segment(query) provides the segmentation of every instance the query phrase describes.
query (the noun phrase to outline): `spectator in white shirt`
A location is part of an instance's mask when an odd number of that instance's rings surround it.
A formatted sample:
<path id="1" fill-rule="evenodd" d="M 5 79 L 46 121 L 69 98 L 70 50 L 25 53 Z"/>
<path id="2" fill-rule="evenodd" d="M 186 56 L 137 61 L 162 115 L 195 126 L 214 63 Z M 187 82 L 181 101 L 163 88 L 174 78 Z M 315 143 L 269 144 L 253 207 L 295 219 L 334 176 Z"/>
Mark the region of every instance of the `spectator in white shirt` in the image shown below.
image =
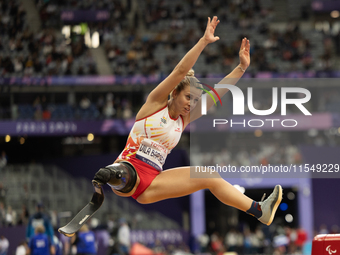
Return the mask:
<path id="1" fill-rule="evenodd" d="M 130 229 L 125 219 L 123 218 L 122 218 L 119 220 L 120 226 L 118 230 L 118 240 L 121 252 L 122 252 L 122 254 L 128 255 L 130 250 L 130 244 L 131 246 L 130 239 Z"/>
<path id="2" fill-rule="evenodd" d="M 0 238 L 0 255 L 7 255 L 9 245 L 9 241 L 8 240 L 5 236 L 1 235 Z"/>

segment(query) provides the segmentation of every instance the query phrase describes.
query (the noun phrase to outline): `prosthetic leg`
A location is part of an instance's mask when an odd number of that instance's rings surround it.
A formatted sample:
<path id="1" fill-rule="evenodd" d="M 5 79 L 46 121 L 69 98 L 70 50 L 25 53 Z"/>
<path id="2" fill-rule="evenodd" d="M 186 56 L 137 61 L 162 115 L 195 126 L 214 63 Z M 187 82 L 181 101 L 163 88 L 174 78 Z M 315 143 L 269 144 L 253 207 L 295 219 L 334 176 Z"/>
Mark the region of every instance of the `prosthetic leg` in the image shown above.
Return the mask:
<path id="1" fill-rule="evenodd" d="M 114 189 L 118 191 L 123 193 L 127 193 L 131 191 L 134 187 L 137 179 L 137 174 L 132 164 L 125 162 L 116 163 L 102 168 L 96 173 L 92 183 L 94 187 L 95 191 L 90 202 L 65 226 L 57 230 L 66 236 L 70 237 L 74 235 L 96 212 L 100 207 L 104 200 L 104 195 L 102 185 L 107 184 Z"/>

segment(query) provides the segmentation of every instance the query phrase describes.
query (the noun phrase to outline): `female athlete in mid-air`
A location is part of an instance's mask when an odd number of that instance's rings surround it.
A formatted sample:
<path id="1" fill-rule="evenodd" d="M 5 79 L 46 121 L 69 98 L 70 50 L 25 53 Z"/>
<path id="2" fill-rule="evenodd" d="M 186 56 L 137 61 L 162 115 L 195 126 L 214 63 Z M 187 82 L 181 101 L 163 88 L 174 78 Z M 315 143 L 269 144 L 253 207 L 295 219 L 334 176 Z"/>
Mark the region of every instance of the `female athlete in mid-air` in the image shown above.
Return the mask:
<path id="1" fill-rule="evenodd" d="M 255 216 L 258 220 L 267 225 L 271 224 L 277 208 L 282 199 L 282 186 L 277 185 L 271 195 L 264 202 L 256 202 L 243 194 L 222 178 L 190 178 L 190 167 L 182 167 L 161 171 L 167 155 L 177 144 L 183 131 L 188 124 L 201 116 L 201 89 L 197 88 L 198 80 L 194 77 L 192 68 L 205 47 L 209 44 L 219 40 L 219 36 L 214 36 L 215 30 L 220 21 L 215 15 L 211 21 L 209 17 L 204 35 L 198 42 L 182 59 L 167 78 L 160 83 L 148 96 L 146 101 L 137 114 L 135 123 L 129 135 L 126 146 L 114 164 L 101 168 L 94 177 L 94 182 L 101 184 L 109 184 L 115 194 L 126 197 L 131 196 L 140 203 L 147 204 L 170 198 L 185 196 L 202 189 L 208 189 L 222 202 Z M 250 63 L 250 43 L 245 37 L 242 41 L 239 53 L 240 64 L 219 83 L 223 84 L 235 84 L 240 79 Z M 229 90 L 220 88 L 216 90 L 221 97 Z M 207 96 L 207 109 L 213 105 L 213 100 Z"/>

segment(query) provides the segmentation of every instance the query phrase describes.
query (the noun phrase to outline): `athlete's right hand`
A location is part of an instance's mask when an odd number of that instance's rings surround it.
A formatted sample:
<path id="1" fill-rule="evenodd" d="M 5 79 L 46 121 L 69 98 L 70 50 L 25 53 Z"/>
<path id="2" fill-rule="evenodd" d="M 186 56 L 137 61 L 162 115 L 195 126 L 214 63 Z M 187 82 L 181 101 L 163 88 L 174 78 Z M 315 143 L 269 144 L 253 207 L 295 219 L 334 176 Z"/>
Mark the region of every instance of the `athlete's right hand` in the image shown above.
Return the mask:
<path id="1" fill-rule="evenodd" d="M 216 28 L 220 21 L 218 20 L 217 16 L 214 16 L 212 20 L 208 16 L 208 20 L 206 29 L 204 34 L 202 38 L 207 44 L 212 43 L 220 39 L 218 36 L 214 36 L 214 33 Z"/>

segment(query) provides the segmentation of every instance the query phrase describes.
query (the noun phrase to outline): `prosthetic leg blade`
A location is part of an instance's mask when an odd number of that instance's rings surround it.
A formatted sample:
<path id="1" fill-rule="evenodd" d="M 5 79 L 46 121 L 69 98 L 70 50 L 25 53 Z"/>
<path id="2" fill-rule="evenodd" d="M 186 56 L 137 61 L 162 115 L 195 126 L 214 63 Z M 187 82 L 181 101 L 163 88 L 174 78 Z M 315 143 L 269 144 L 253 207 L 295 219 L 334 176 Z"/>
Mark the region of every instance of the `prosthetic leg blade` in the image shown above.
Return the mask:
<path id="1" fill-rule="evenodd" d="M 93 180 L 93 184 L 95 191 L 90 202 L 65 226 L 58 229 L 58 231 L 66 236 L 71 237 L 92 217 L 101 206 L 104 200 L 104 195 L 103 190 L 100 184 L 94 181 Z"/>

